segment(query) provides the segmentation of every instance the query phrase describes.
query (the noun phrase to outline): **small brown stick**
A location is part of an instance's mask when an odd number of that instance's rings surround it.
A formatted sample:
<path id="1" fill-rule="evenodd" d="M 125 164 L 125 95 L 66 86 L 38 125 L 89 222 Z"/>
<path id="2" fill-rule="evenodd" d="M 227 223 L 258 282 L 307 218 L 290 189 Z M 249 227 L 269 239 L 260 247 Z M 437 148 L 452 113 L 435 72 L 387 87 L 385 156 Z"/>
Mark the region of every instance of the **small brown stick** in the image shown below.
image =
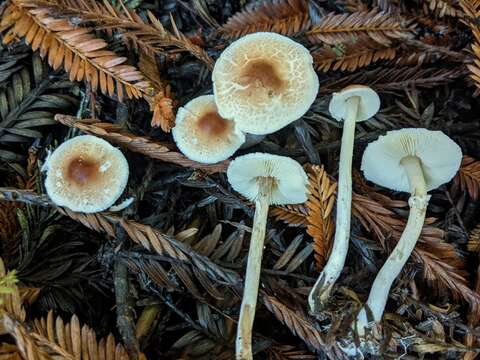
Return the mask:
<path id="1" fill-rule="evenodd" d="M 130 358 L 135 360 L 138 359 L 140 353 L 140 349 L 138 341 L 135 335 L 135 329 L 134 320 L 131 307 L 128 302 L 129 288 L 128 273 L 126 264 L 122 261 L 121 257 L 116 256 L 114 263 L 113 279 L 114 283 L 116 307 L 117 321 L 117 326 Z M 116 226 L 116 239 L 121 243 L 125 242 L 128 235 L 124 229 L 119 226 Z"/>

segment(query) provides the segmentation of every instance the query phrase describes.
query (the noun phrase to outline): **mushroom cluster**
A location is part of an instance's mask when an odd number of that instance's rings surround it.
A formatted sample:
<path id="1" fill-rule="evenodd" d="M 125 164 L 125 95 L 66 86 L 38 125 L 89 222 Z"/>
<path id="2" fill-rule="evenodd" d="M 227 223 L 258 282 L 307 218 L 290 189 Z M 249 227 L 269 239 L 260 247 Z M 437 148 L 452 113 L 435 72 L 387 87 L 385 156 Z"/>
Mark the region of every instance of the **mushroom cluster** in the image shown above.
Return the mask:
<path id="1" fill-rule="evenodd" d="M 280 130 L 306 113 L 317 96 L 319 81 L 313 67 L 313 59 L 308 50 L 300 44 L 287 37 L 274 33 L 260 32 L 245 36 L 234 42 L 224 50 L 216 62 L 212 73 L 213 95 L 200 96 L 192 100 L 178 110 L 175 126 L 172 131 L 174 139 L 180 151 L 190 159 L 203 163 L 214 163 L 227 159 L 239 149 L 254 145 L 262 140 L 264 136 Z"/>
<path id="2" fill-rule="evenodd" d="M 193 99 L 178 111 L 173 137 L 179 148 L 190 159 L 204 163 L 213 163 L 227 159 L 237 151 L 262 140 L 264 136 L 279 130 L 303 116 L 308 110 L 317 96 L 319 81 L 312 64 L 312 58 L 308 50 L 294 41 L 282 35 L 262 32 L 244 36 L 225 49 L 215 64 L 212 76 L 214 94 Z M 381 320 L 390 289 L 414 248 L 421 232 L 429 199 L 427 192 L 450 180 L 458 170 L 461 159 L 461 150 L 454 142 L 441 132 L 422 129 L 404 129 L 388 133 L 367 147 L 362 160 L 362 168 L 366 179 L 393 190 L 410 192 L 410 212 L 406 227 L 397 245 L 376 277 L 369 297 L 353 325 L 361 336 L 372 319 L 375 323 Z M 290 158 L 264 153 L 250 153 L 231 161 L 226 175 L 232 188 L 255 204 L 255 211 L 236 341 L 236 359 L 253 359 L 251 340 L 258 292 L 268 210 L 270 205 L 303 203 L 307 198 L 307 176 L 301 165 Z M 333 247 L 328 260 L 308 298 L 311 313 L 318 314 L 329 299 L 332 288 L 342 272 L 348 251 L 350 232 L 352 192 L 352 163 L 356 123 L 370 119 L 380 110 L 380 99 L 375 91 L 364 85 L 352 85 L 333 95 L 329 106 L 330 116 L 343 123 L 336 211 L 336 227 Z"/>
<path id="3" fill-rule="evenodd" d="M 312 104 L 318 92 L 319 83 L 309 51 L 299 44 L 284 36 L 270 33 L 257 33 L 248 35 L 233 43 L 224 51 L 216 63 L 212 74 L 214 95 L 205 95 L 193 99 L 179 109 L 172 135 L 180 151 L 190 159 L 203 163 L 215 163 L 229 158 L 238 150 L 261 141 L 264 136 L 279 130 L 303 116 Z M 423 129 L 403 129 L 389 132 L 367 146 L 362 159 L 362 169 L 366 179 L 395 191 L 409 192 L 410 211 L 407 223 L 399 241 L 375 278 L 367 301 L 352 326 L 362 337 L 370 325 L 381 321 L 391 286 L 410 256 L 421 233 L 430 196 L 426 193 L 451 180 L 459 168 L 462 156 L 461 148 L 442 132 Z M 236 340 L 236 359 L 253 359 L 252 344 L 252 332 L 260 281 L 261 266 L 269 207 L 273 205 L 300 204 L 307 200 L 308 177 L 300 164 L 291 158 L 265 153 L 250 153 L 236 158 L 230 162 L 227 172 L 227 179 L 233 189 L 255 204 L 255 210 Z M 123 154 L 103 139 L 87 135 L 76 137 L 61 144 L 47 160 L 45 186 L 48 194 L 54 203 L 78 212 L 93 213 L 110 208 L 122 194 L 127 184 L 129 173 L 128 163 Z M 350 232 L 352 191 L 352 163 L 356 123 L 370 119 L 380 110 L 380 98 L 371 88 L 360 85 L 352 85 L 333 95 L 328 108 L 333 119 L 343 122 L 336 210 L 336 227 L 333 247 L 328 260 L 308 298 L 311 313 L 315 314 L 321 311 L 342 271 L 347 256 Z"/>
<path id="4" fill-rule="evenodd" d="M 199 96 L 178 110 L 172 135 L 180 151 L 190 159 L 204 163 L 214 163 L 227 159 L 239 149 L 244 149 L 261 141 L 265 136 L 281 129 L 303 116 L 308 110 L 317 96 L 319 84 L 310 53 L 304 46 L 284 36 L 274 33 L 261 32 L 245 36 L 229 45 L 216 61 L 212 75 L 214 95 Z M 300 164 L 289 158 L 263 153 L 255 153 L 238 157 L 229 164 L 227 176 L 232 188 L 253 202 L 256 207 L 248 257 L 244 291 L 237 332 L 236 359 L 252 359 L 251 335 L 257 299 L 268 209 L 270 204 L 292 204 L 305 202 L 307 198 L 307 176 Z"/>

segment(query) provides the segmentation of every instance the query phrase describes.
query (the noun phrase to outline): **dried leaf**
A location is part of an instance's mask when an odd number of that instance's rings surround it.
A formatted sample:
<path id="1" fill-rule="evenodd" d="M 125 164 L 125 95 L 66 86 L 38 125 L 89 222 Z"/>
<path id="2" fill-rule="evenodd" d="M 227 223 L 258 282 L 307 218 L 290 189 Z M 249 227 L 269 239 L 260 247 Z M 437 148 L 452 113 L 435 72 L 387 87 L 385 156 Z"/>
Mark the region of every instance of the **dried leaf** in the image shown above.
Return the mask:
<path id="1" fill-rule="evenodd" d="M 258 4 L 258 6 L 247 8 L 242 11 L 235 14 L 220 28 L 220 32 L 224 34 L 227 38 L 237 38 L 250 33 L 261 32 L 274 32 L 290 36 L 305 31 L 309 28 L 311 23 L 308 8 L 308 2 L 304 0 L 266 0 Z"/>
<path id="2" fill-rule="evenodd" d="M 26 41 L 31 45 L 33 50 L 40 50 L 40 56 L 48 58 L 49 65 L 56 69 L 63 65 L 64 69 L 68 72 L 71 81 L 80 81 L 85 80 L 90 83 L 94 92 L 98 88 L 102 93 L 112 96 L 116 94 L 121 102 L 125 94 L 129 98 L 150 97 L 154 90 L 150 82 L 145 79 L 144 75 L 133 66 L 124 64 L 126 58 L 117 56 L 114 52 L 106 49 L 108 44 L 94 35 L 93 29 L 79 28 L 66 19 L 56 18 L 48 7 L 43 7 L 31 1 L 21 0 L 13 0 L 8 7 L 0 24 L 0 28 L 7 32 L 2 40 L 7 44 L 12 41 L 14 35 L 22 37 L 28 34 Z"/>
<path id="3" fill-rule="evenodd" d="M 312 44 L 323 43 L 333 45 L 350 41 L 365 40 L 372 40 L 383 46 L 390 46 L 393 40 L 411 38 L 413 35 L 414 27 L 403 19 L 399 18 L 392 14 L 388 14 L 384 12 L 378 12 L 374 10 L 368 12 L 357 12 L 350 14 L 340 14 L 338 15 L 331 13 L 321 18 L 320 22 L 305 33 Z"/>
<path id="4" fill-rule="evenodd" d="M 312 166 L 308 174 L 309 178 L 309 196 L 305 205 L 308 209 L 308 214 L 306 218 L 307 222 L 307 233 L 314 239 L 313 243 L 317 268 L 321 269 L 326 262 L 331 248 L 335 225 L 332 215 L 336 196 L 335 196 L 337 185 L 326 172 L 323 167 L 317 166 Z"/>

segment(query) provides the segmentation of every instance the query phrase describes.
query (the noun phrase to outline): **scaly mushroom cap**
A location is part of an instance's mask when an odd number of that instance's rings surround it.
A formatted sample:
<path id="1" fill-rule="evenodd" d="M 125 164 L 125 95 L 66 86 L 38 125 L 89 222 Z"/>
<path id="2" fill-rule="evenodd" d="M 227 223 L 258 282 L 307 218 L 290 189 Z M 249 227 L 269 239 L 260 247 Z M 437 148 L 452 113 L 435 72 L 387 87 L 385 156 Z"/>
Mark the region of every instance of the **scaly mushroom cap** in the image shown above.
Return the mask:
<path id="1" fill-rule="evenodd" d="M 214 88 L 215 99 L 221 115 L 225 118 L 234 120 L 242 131 L 253 134 L 260 135 L 269 134 L 282 128 L 304 115 L 310 107 L 317 96 L 319 81 L 312 64 L 313 60 L 308 50 L 300 44 L 284 36 L 274 33 L 260 32 L 245 36 L 231 44 L 221 55 L 215 65 L 212 76 Z"/>
<path id="2" fill-rule="evenodd" d="M 194 99 L 178 110 L 176 118 L 176 124 L 172 131 L 173 138 L 181 152 L 190 159 L 196 161 L 204 163 L 215 163 L 226 159 L 235 153 L 245 141 L 245 136 L 236 126 L 234 122 L 223 118 L 219 115 L 214 99 L 214 95 L 205 95 Z"/>
<path id="3" fill-rule="evenodd" d="M 74 211 L 89 213 L 102 211 L 113 205 L 123 192 L 127 184 L 129 173 L 128 163 L 122 152 L 101 138 L 89 135 L 83 135 L 70 139 L 59 146 L 47 160 L 47 174 L 45 185 L 48 195 L 56 205 L 66 207 Z"/>
<path id="4" fill-rule="evenodd" d="M 337 121 L 341 121 L 345 120 L 346 114 L 346 100 L 357 95 L 360 99 L 357 114 L 357 122 L 366 120 L 374 116 L 379 111 L 380 105 L 380 100 L 378 95 L 374 90 L 367 86 L 361 85 L 350 85 L 339 92 L 333 94 L 332 98 L 329 104 L 329 112 Z"/>
<path id="5" fill-rule="evenodd" d="M 368 145 L 363 155 L 361 167 L 366 179 L 387 188 L 398 191 L 410 192 L 410 186 L 404 168 L 400 163 L 403 158 L 409 156 L 417 156 L 420 160 L 428 192 L 453 179 L 460 166 L 462 158 L 462 152 L 459 146 L 445 134 L 440 131 L 434 131 L 418 128 L 408 128 L 404 129 L 391 131 Z"/>
<path id="6" fill-rule="evenodd" d="M 307 200 L 307 190 L 308 178 L 304 170 L 300 164 L 291 158 L 264 153 L 252 153 L 238 157 L 230 163 L 227 172 L 228 180 L 234 190 L 238 192 L 250 200 L 255 201 L 259 193 L 259 180 L 266 179 L 271 183 L 271 192 L 269 198 L 269 204 L 291 204 L 302 203 Z"/>

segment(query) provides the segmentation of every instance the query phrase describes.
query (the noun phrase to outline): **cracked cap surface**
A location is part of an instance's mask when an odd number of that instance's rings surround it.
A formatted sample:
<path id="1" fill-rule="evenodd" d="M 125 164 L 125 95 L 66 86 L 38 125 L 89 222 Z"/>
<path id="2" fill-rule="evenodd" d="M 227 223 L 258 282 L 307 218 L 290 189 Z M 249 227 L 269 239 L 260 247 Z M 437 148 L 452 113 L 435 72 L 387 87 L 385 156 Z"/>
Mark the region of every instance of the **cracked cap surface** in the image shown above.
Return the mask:
<path id="1" fill-rule="evenodd" d="M 316 98 L 319 87 L 318 77 L 312 65 L 313 60 L 308 50 L 302 45 L 284 36 L 274 33 L 260 32 L 245 36 L 234 42 L 223 52 L 215 64 L 212 76 L 215 99 L 221 116 L 235 121 L 240 130 L 249 133 L 259 135 L 269 134 L 278 130 L 298 119 L 306 113 Z"/>
<path id="2" fill-rule="evenodd" d="M 123 192 L 127 184 L 129 173 L 128 163 L 122 152 L 103 139 L 89 135 L 75 137 L 61 144 L 51 155 L 47 161 L 47 173 L 45 184 L 48 195 L 56 205 L 66 207 L 74 211 L 89 213 L 102 211 L 113 205 Z"/>

